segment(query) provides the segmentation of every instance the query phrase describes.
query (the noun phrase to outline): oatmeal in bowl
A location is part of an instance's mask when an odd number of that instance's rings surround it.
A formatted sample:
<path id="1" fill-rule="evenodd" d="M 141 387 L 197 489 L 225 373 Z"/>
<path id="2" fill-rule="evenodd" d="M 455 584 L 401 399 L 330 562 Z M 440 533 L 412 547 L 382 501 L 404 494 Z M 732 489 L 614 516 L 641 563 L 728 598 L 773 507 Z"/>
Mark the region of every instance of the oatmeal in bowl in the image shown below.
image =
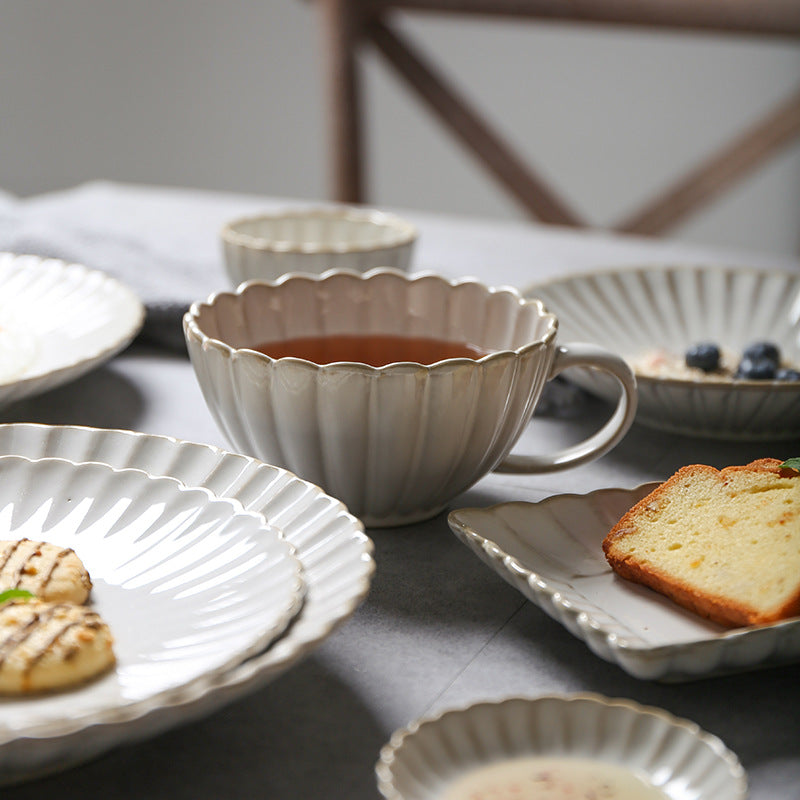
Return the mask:
<path id="1" fill-rule="evenodd" d="M 740 353 L 730 348 L 721 347 L 713 342 L 699 342 L 691 345 L 682 354 L 663 348 L 651 349 L 638 356 L 627 359 L 638 376 L 684 380 L 698 380 L 724 382 L 735 380 L 772 380 L 792 382 L 800 381 L 800 364 L 787 360 L 783 355 L 779 346 L 769 341 L 758 341 L 750 344 Z"/>

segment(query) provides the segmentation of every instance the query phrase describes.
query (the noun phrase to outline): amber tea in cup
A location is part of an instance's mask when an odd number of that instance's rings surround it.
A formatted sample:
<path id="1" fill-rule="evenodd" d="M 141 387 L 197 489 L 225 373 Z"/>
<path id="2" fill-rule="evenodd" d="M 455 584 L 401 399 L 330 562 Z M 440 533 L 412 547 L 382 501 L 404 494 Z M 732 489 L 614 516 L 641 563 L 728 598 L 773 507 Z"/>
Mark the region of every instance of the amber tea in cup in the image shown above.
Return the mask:
<path id="1" fill-rule="evenodd" d="M 345 334 L 299 337 L 262 343 L 253 348 L 274 359 L 291 357 L 307 360 L 320 365 L 342 362 L 362 363 L 375 367 L 382 367 L 392 363 L 410 362 L 425 365 L 431 365 L 442 360 L 464 358 L 477 359 L 486 355 L 491 351 L 474 345 L 426 337 L 408 337 L 397 335 L 372 333 L 368 334 Z"/>

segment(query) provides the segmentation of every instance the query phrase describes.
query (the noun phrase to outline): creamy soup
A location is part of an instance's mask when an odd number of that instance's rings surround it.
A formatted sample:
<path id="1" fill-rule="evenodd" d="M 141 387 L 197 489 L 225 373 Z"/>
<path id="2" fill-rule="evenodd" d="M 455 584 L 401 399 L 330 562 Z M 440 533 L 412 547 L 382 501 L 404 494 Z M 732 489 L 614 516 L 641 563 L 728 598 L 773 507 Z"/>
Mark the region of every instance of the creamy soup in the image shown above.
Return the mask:
<path id="1" fill-rule="evenodd" d="M 452 782 L 441 796 L 441 800 L 668 800 L 668 796 L 643 777 L 622 766 L 597 760 L 562 757 L 530 757 L 497 762 L 471 771 Z"/>

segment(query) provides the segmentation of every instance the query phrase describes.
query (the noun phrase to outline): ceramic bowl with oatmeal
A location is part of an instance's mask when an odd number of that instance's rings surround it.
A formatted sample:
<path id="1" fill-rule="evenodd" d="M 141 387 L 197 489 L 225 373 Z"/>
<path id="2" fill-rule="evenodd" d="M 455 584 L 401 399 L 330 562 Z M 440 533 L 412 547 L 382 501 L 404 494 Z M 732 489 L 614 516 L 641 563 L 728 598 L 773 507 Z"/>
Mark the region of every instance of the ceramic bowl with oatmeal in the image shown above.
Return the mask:
<path id="1" fill-rule="evenodd" d="M 640 397 L 636 423 L 687 435 L 740 440 L 777 440 L 800 436 L 800 273 L 745 268 L 683 265 L 622 268 L 570 276 L 529 287 L 524 294 L 539 298 L 560 320 L 560 333 L 572 340 L 593 342 L 623 356 L 636 373 Z M 564 376 L 601 398 L 611 397 L 612 388 L 599 376 L 585 370 Z"/>

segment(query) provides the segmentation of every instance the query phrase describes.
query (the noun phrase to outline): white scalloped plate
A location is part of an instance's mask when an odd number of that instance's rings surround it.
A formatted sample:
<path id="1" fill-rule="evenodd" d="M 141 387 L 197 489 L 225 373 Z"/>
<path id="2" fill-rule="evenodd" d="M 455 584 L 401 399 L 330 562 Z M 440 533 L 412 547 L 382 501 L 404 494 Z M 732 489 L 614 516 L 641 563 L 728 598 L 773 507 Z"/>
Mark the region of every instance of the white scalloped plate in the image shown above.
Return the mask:
<path id="1" fill-rule="evenodd" d="M 50 389 L 75 379 L 112 357 L 130 343 L 142 327 L 145 307 L 129 288 L 104 273 L 54 259 L 45 259 L 37 256 L 0 253 L 0 406 Z"/>
<path id="2" fill-rule="evenodd" d="M 729 630 L 695 615 L 649 588 L 621 579 L 611 571 L 600 546 L 608 531 L 630 507 L 656 487 L 655 482 L 632 489 L 603 489 L 584 495 L 567 494 L 554 496 L 539 502 L 508 502 L 491 507 L 453 510 L 447 519 L 454 534 L 498 574 L 589 646 L 596 655 L 617 665 L 636 678 L 673 682 L 775 665 L 800 660 L 800 618 L 769 625 Z"/>
<path id="3" fill-rule="evenodd" d="M 737 353 L 754 340 L 771 340 L 779 345 L 787 360 L 800 365 L 800 273 L 716 267 L 672 266 L 619 269 L 571 276 L 527 287 L 525 296 L 539 298 L 559 319 L 559 336 L 570 341 L 591 341 L 627 358 L 636 372 L 635 362 L 650 350 L 665 350 L 681 357 L 689 345 L 710 340 Z M 678 378 L 652 377 L 637 372 L 639 401 L 636 421 L 651 427 L 685 434 L 737 440 L 788 439 L 800 436 L 800 382 L 737 380 L 714 382 Z M 618 389 L 601 375 L 575 369 L 565 375 L 580 386 L 608 400 L 616 400 Z"/>
<path id="4" fill-rule="evenodd" d="M 288 471 L 206 445 L 128 431 L 26 424 L 0 424 L 0 453 L 13 453 L 32 459 L 54 457 L 80 462 L 103 462 L 117 469 L 142 469 L 153 475 L 170 476 L 189 486 L 204 487 L 219 497 L 238 500 L 246 510 L 263 514 L 270 523 L 281 529 L 302 564 L 307 591 L 301 610 L 284 635 L 265 650 L 216 676 L 208 685 L 196 684 L 178 696 L 140 704 L 105 721 L 87 727 L 78 721 L 71 730 L 60 735 L 16 738 L 0 745 L 0 786 L 22 781 L 84 762 L 122 743 L 139 740 L 214 711 L 270 682 L 314 649 L 353 613 L 367 594 L 374 569 L 372 541 L 365 535 L 362 524 L 338 501 Z"/>
<path id="5" fill-rule="evenodd" d="M 282 632 L 301 606 L 304 589 L 301 567 L 292 547 L 262 515 L 244 511 L 239 501 L 217 498 L 206 489 L 189 488 L 169 477 L 154 478 L 139 469 L 118 471 L 99 463 L 79 463 L 58 459 L 29 460 L 18 456 L 1 456 L 0 461 L 0 540 L 37 539 L 75 550 L 94 582 L 88 603 L 108 623 L 115 639 L 116 667 L 99 679 L 71 690 L 46 695 L 0 698 L 0 745 L 21 736 L 48 736 L 132 714 L 138 705 L 180 698 L 195 685 L 208 685 L 213 678 L 262 650 Z"/>
<path id="6" fill-rule="evenodd" d="M 515 697 L 451 710 L 411 723 L 407 728 L 396 731 L 381 752 L 376 769 L 379 790 L 387 800 L 441 800 L 456 781 L 468 773 L 507 760 L 544 757 L 588 759 L 625 768 L 655 786 L 670 800 L 743 800 L 747 792 L 747 777 L 737 757 L 716 737 L 700 729 L 694 722 L 672 716 L 660 708 L 643 706 L 626 699 L 609 699 L 592 693 L 565 696 Z M 519 792 L 463 794 L 464 797 L 523 797 Z"/>

